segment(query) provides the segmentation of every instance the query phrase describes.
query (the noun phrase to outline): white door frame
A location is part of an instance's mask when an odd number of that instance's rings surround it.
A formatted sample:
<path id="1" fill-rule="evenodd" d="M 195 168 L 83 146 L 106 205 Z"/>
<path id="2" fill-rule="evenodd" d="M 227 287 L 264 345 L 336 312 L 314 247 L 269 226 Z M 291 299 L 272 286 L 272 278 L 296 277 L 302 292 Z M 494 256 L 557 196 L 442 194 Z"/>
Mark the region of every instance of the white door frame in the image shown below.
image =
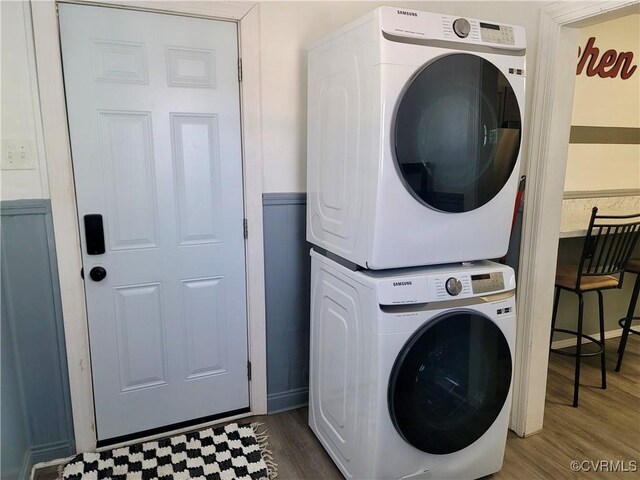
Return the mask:
<path id="1" fill-rule="evenodd" d="M 78 452 L 96 450 L 96 434 L 87 319 L 83 281 L 80 276 L 81 263 L 81 250 L 64 90 L 57 12 L 57 0 L 31 2 L 36 62 L 46 161 L 49 181 L 65 332 L 66 349 L 76 448 Z M 246 262 L 249 358 L 252 364 L 252 379 L 250 383 L 250 412 L 242 416 L 265 414 L 267 409 L 265 300 L 262 201 L 262 144 L 261 140 L 259 22 L 258 5 L 247 2 L 208 2 L 100 0 L 93 1 L 65 0 L 69 3 L 78 3 L 235 21 L 238 23 L 239 51 L 242 59 L 243 79 L 241 86 L 241 113 L 245 218 L 247 218 L 249 235 L 245 244 Z"/>
<path id="2" fill-rule="evenodd" d="M 637 1 L 600 1 L 587 3 L 557 2 L 544 8 L 541 13 L 537 59 L 527 157 L 527 189 L 524 213 L 517 309 L 519 317 L 517 332 L 514 390 L 510 428 L 522 437 L 537 433 L 542 429 L 544 414 L 553 295 L 571 118 L 577 56 L 578 28 L 621 15 L 621 9 L 640 3 Z"/>

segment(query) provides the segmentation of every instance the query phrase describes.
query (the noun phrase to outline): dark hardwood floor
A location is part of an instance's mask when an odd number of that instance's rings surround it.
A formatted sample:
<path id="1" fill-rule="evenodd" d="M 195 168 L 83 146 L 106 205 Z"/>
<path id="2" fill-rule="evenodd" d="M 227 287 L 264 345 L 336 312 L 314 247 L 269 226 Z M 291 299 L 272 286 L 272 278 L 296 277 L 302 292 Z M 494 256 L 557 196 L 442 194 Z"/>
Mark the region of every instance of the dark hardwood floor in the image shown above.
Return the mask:
<path id="1" fill-rule="evenodd" d="M 640 337 L 631 335 L 629 340 L 621 373 L 613 373 L 618 339 L 607 340 L 608 389 L 599 389 L 600 373 L 598 357 L 589 357 L 583 361 L 579 408 L 572 408 L 574 362 L 572 358 L 553 354 L 550 359 L 544 430 L 536 435 L 523 439 L 510 432 L 508 437 L 503 469 L 489 478 L 500 480 L 573 479 L 640 479 Z M 268 429 L 271 450 L 278 465 L 278 479 L 283 480 L 306 479 L 339 480 L 343 478 L 307 425 L 307 408 L 274 415 L 254 417 L 243 421 L 260 421 Z M 637 462 L 639 470 L 635 472 L 572 472 L 571 461 L 624 461 L 627 468 L 631 460 Z M 56 478 L 54 468 L 37 473 L 36 480 L 52 480 Z"/>
<path id="2" fill-rule="evenodd" d="M 600 389 L 600 368 L 599 357 L 588 357 L 583 360 L 581 371 L 580 405 L 577 409 L 571 406 L 573 395 L 574 358 L 554 354 L 550 356 L 543 431 L 524 440 L 510 432 L 507 443 L 503 469 L 491 478 L 498 479 L 636 479 L 640 478 L 640 336 L 629 337 L 620 374 L 613 371 L 617 358 L 618 339 L 607 340 L 607 390 Z M 638 465 L 638 472 L 572 472 L 570 463 L 575 460 L 597 460 L 626 461 L 635 461 Z"/>

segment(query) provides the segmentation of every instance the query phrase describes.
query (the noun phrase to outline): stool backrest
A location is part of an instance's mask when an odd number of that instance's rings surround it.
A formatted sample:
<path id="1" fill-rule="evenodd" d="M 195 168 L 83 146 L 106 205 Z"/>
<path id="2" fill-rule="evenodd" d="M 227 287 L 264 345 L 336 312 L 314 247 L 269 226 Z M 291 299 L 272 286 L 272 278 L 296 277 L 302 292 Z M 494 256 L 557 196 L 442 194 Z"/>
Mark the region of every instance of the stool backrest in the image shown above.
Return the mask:
<path id="1" fill-rule="evenodd" d="M 632 215 L 619 216 L 603 215 L 597 215 L 598 207 L 593 207 L 592 213 L 578 270 L 577 287 L 579 289 L 582 276 L 620 275 L 620 286 L 624 272 L 627 263 L 640 236 L 640 213 Z"/>

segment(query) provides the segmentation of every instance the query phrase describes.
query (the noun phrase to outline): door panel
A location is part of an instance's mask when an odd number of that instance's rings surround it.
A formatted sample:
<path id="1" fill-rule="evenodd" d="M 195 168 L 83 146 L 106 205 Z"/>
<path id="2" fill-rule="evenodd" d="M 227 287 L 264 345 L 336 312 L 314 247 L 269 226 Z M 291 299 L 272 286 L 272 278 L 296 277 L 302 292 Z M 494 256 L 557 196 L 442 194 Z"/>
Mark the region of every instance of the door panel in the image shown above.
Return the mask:
<path id="1" fill-rule="evenodd" d="M 222 203 L 221 194 L 218 128 L 218 120 L 216 115 L 175 115 L 171 116 L 178 205 L 179 216 L 180 244 L 205 243 L 222 242 Z"/>
<path id="2" fill-rule="evenodd" d="M 166 341 L 163 328 L 161 286 L 157 284 L 115 288 L 116 329 L 118 333 L 117 352 L 120 369 L 121 391 L 123 392 L 166 383 Z"/>
<path id="3" fill-rule="evenodd" d="M 105 81 L 147 84 L 148 73 L 146 65 L 146 56 L 144 44 L 129 42 L 106 41 L 92 40 L 92 55 L 94 70 L 94 79 L 97 81 Z"/>
<path id="4" fill-rule="evenodd" d="M 187 87 L 215 88 L 215 51 L 203 49 L 193 50 L 195 49 L 167 48 L 168 64 L 168 82 L 170 86 Z"/>
<path id="5" fill-rule="evenodd" d="M 98 440 L 103 440 L 248 407 L 246 295 L 243 228 L 243 194 L 239 102 L 237 34 L 235 23 L 80 5 L 59 4 L 65 85 L 79 219 L 90 213 L 103 215 L 106 253 L 87 256 L 84 228 L 81 232 L 84 271 L 100 265 L 108 274 L 101 282 L 85 279 Z"/>
<path id="6" fill-rule="evenodd" d="M 227 355 L 226 345 L 223 341 L 225 337 L 224 308 L 224 278 L 211 278 L 208 279 L 183 280 L 184 315 L 187 338 L 187 378 L 190 379 L 208 375 L 221 374 L 227 371 L 226 359 Z M 211 339 L 215 339 L 212 343 Z"/>
<path id="7" fill-rule="evenodd" d="M 112 250 L 153 247 L 157 246 L 157 218 L 154 162 L 152 148 L 151 117 L 149 113 L 139 112 L 103 112 L 99 113 L 99 124 L 101 155 L 104 167 L 106 189 L 105 194 L 107 205 L 107 217 L 110 222 L 110 245 Z"/>

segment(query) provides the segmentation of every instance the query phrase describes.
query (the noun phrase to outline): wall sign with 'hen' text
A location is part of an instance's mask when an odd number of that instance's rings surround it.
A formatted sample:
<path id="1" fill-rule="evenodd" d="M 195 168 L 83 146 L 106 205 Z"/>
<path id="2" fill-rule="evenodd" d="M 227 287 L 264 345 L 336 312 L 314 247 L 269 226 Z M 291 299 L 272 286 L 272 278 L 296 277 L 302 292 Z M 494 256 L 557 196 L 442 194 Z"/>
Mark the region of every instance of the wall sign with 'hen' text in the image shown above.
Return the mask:
<path id="1" fill-rule="evenodd" d="M 586 75 L 590 77 L 597 75 L 602 78 L 614 78 L 619 75 L 621 79 L 625 80 L 631 77 L 637 69 L 637 65 L 633 65 L 633 59 L 634 55 L 632 51 L 618 53 L 616 50 L 611 49 L 607 50 L 600 56 L 600 50 L 594 46 L 596 38 L 591 36 L 583 50 L 579 46 L 578 53 L 579 60 L 576 74 L 580 76 L 586 65 Z"/>

